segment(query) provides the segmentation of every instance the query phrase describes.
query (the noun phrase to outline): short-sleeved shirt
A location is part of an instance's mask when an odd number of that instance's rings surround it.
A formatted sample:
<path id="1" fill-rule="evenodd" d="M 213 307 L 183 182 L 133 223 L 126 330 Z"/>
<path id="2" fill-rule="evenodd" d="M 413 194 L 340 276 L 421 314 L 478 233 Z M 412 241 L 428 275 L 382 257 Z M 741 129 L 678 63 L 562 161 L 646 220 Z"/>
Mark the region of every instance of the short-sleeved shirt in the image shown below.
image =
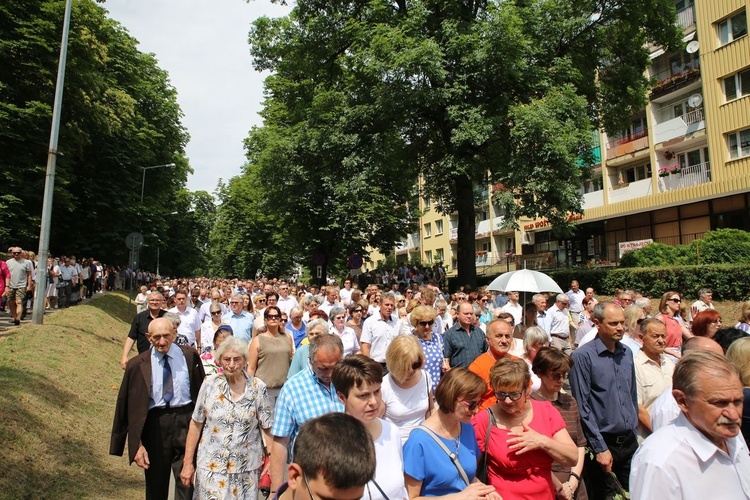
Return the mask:
<path id="1" fill-rule="evenodd" d="M 455 325 L 444 334 L 444 358 L 450 359 L 449 363 L 451 368 L 458 367 L 468 368 L 469 366 L 477 357 L 488 349 L 488 344 L 484 332 L 479 328 L 474 325 L 470 326 L 468 331 L 457 322 Z"/>
<path id="2" fill-rule="evenodd" d="M 482 411 L 496 403 L 497 400 L 491 387 L 489 374 L 491 369 L 497 360 L 506 357 L 509 359 L 517 359 L 517 357 L 507 353 L 503 356 L 495 356 L 491 351 L 487 351 L 476 358 L 468 368 L 472 372 L 480 376 L 485 382 L 486 386 L 486 390 L 482 397 L 482 401 L 478 411 Z"/>
<path id="3" fill-rule="evenodd" d="M 418 481 L 422 482 L 420 496 L 441 496 L 460 492 L 464 490 L 467 486 L 450 458 L 426 431 L 420 428 L 415 428 L 403 448 L 404 460 L 404 473 Z M 461 431 L 458 441 L 437 436 L 452 454 L 457 451 L 458 460 L 471 482 L 476 475 L 479 450 L 473 427 L 468 423 L 461 423 Z"/>
<path id="4" fill-rule="evenodd" d="M 412 430 L 422 423 L 429 408 L 429 400 L 428 395 L 432 390 L 433 385 L 427 372 L 422 370 L 420 379 L 413 387 L 406 389 L 398 387 L 392 379 L 391 374 L 387 374 L 384 378 L 381 386 L 382 398 L 385 408 L 385 418 L 394 423 L 399 429 L 401 436 L 402 443 L 405 443 Z"/>
<path id="5" fill-rule="evenodd" d="M 429 374 L 433 384 L 433 391 L 439 382 L 442 375 L 443 349 L 443 341 L 442 334 L 436 334 L 433 332 L 431 340 L 424 340 L 415 335 L 422 348 L 425 358 L 425 363 L 424 368 Z"/>
<path id="6" fill-rule="evenodd" d="M 10 272 L 10 288 L 15 289 L 26 288 L 28 282 L 28 278 L 33 272 L 33 270 L 31 262 L 25 259 L 18 260 L 14 259 L 8 259 L 6 263 Z"/>
<path id="7" fill-rule="evenodd" d="M 198 318 L 198 312 L 190 307 L 187 307 L 184 312 L 180 312 L 178 308 L 174 307 L 168 311 L 177 314 L 180 318 L 180 324 L 177 330 L 178 336 L 176 342 L 177 344 L 188 345 L 193 345 L 196 341 L 196 331 L 201 330 L 201 324 Z"/>
<path id="8" fill-rule="evenodd" d="M 380 363 L 384 363 L 386 351 L 392 340 L 400 333 L 401 327 L 401 322 L 392 316 L 388 321 L 384 320 L 379 312 L 364 320 L 360 342 L 370 344 L 370 357 L 374 360 Z"/>
<path id="9" fill-rule="evenodd" d="M 551 475 L 552 457 L 541 448 L 518 455 L 508 447 L 509 430 L 491 426 L 489 445 L 485 442 L 487 428 L 489 424 L 489 415 L 486 410 L 477 414 L 472 420 L 478 445 L 481 452 L 488 448 L 488 481 L 505 500 L 526 499 L 554 500 L 555 496 Z M 565 428 L 565 423 L 559 412 L 548 402 L 530 400 L 534 415 L 528 427 L 540 434 L 552 438 L 556 433 Z"/>
<path id="10" fill-rule="evenodd" d="M 149 310 L 148 309 L 137 314 L 133 319 L 128 337 L 136 341 L 136 345 L 139 353 L 143 353 L 152 346 L 146 336 L 152 318 Z M 167 310 L 160 309 L 157 317 L 160 318 L 166 314 Z"/>
<path id="11" fill-rule="evenodd" d="M 327 386 L 322 383 L 314 374 L 310 366 L 285 382 L 277 399 L 275 409 L 275 418 L 271 432 L 274 437 L 290 437 L 293 442 L 302 424 L 309 420 L 331 412 L 343 412 L 344 408 L 339 399 L 332 383 Z"/>
<path id="12" fill-rule="evenodd" d="M 222 316 L 222 322 L 231 326 L 233 331 L 234 336 L 249 343 L 252 339 L 253 326 L 254 318 L 252 314 L 246 311 L 242 311 L 240 315 L 235 314 L 234 312 L 230 311 Z"/>
<path id="13" fill-rule="evenodd" d="M 643 406 L 649 412 L 652 405 L 659 396 L 672 385 L 672 376 L 674 371 L 675 365 L 666 355 L 662 354 L 658 363 L 650 358 L 641 350 L 635 355 L 634 360 L 637 388 L 637 394 L 638 404 Z M 639 423 L 638 432 L 639 442 L 641 442 L 651 433 Z"/>

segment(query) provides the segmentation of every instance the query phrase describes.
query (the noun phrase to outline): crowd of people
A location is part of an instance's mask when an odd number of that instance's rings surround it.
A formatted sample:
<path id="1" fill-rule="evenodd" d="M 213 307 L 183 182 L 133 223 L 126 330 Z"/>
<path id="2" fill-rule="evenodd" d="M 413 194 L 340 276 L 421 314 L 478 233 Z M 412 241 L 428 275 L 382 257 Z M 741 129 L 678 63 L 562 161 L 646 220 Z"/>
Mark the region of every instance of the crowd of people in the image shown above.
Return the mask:
<path id="1" fill-rule="evenodd" d="M 156 281 L 140 289 L 138 308 L 119 360 L 125 372 L 117 401 L 110 452 L 122 456 L 127 439 L 129 459 L 145 469 L 147 498 L 166 498 L 171 473 L 176 476 L 176 498 L 256 498 L 261 490 L 275 498 L 410 499 L 428 497 L 467 499 L 606 499 L 630 491 L 630 498 L 703 498 L 713 493 L 723 498 L 750 498 L 750 457 L 745 436 L 750 437 L 750 412 L 743 410 L 743 398 L 750 390 L 750 301 L 744 304 L 737 325 L 724 329 L 710 289 L 701 289 L 695 302 L 684 308 L 680 292 L 666 291 L 653 311 L 651 299 L 631 290 L 618 290 L 615 299 L 598 301 L 592 288 L 583 290 L 575 280 L 565 294 L 534 294 L 528 304 L 520 304 L 518 291 L 461 290 L 445 294 L 434 277 L 416 280 L 407 268 L 406 278 L 360 286 L 351 278 L 321 288 L 278 279 L 238 280 L 183 279 Z"/>

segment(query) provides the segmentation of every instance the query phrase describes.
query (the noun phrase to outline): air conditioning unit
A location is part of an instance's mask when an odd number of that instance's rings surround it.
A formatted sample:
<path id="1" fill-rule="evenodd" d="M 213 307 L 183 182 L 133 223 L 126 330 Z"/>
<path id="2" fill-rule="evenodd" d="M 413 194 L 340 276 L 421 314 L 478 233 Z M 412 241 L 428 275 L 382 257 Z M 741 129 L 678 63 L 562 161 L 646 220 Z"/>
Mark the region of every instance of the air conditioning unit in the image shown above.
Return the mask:
<path id="1" fill-rule="evenodd" d="M 522 245 L 533 245 L 534 243 L 534 233 L 527 232 L 523 231 L 521 235 L 521 241 Z"/>

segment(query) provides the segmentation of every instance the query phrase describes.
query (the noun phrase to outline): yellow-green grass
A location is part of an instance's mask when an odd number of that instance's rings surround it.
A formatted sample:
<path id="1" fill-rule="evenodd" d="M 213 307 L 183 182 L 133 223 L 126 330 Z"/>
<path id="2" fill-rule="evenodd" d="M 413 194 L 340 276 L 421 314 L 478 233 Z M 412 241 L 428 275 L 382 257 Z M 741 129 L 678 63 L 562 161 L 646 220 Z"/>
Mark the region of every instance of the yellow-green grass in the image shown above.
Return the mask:
<path id="1" fill-rule="evenodd" d="M 142 469 L 128 465 L 127 457 L 109 456 L 109 438 L 117 393 L 122 376 L 119 360 L 133 310 L 124 294 L 107 294 L 88 303 L 47 315 L 43 325 L 24 325 L 0 334 L 0 441 L 3 450 L 0 454 L 0 498 L 15 499 L 72 498 L 117 499 L 144 498 Z"/>

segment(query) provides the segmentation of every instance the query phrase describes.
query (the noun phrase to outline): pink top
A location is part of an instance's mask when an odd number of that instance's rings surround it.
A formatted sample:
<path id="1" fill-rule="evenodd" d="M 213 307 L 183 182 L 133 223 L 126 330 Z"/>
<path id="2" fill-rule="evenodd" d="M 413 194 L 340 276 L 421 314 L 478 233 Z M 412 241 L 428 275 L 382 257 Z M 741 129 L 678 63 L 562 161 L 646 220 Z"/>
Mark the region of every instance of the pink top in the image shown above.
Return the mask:
<path id="1" fill-rule="evenodd" d="M 488 464 L 488 481 L 505 500 L 555 500 L 554 489 L 551 477 L 552 456 L 541 450 L 534 450 L 518 456 L 508 448 L 509 431 L 492 426 L 490 437 Z M 546 401 L 530 400 L 533 411 L 533 417 L 529 427 L 539 433 L 551 437 L 566 427 L 564 421 L 558 410 Z M 486 410 L 477 414 L 472 421 L 480 451 L 485 452 L 485 439 L 489 416 Z"/>

